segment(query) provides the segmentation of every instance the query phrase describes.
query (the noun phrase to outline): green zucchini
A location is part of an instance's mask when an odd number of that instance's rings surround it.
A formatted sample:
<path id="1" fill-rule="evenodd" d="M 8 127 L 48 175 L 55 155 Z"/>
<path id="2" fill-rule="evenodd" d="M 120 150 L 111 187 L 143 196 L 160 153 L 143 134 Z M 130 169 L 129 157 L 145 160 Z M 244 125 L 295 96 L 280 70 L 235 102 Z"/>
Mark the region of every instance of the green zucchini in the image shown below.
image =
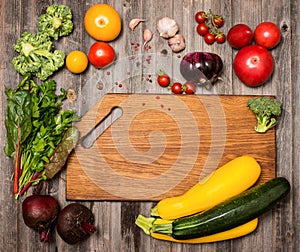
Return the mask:
<path id="1" fill-rule="evenodd" d="M 254 187 L 237 195 L 210 209 L 193 215 L 179 218 L 168 224 L 161 224 L 153 225 L 153 232 L 158 233 L 167 234 L 178 240 L 183 240 L 206 236 L 228 230 L 248 222 L 258 217 L 270 209 L 289 192 L 290 186 L 289 181 L 282 177 L 277 177 Z"/>

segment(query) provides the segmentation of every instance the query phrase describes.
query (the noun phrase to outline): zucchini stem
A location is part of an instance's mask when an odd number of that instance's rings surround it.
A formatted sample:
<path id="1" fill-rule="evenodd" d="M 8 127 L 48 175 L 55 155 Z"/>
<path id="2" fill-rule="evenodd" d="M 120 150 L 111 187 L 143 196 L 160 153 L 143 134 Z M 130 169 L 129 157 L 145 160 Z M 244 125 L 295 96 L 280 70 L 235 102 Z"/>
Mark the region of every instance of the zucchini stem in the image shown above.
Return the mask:
<path id="1" fill-rule="evenodd" d="M 151 235 L 151 233 L 155 233 L 166 234 L 171 236 L 172 234 L 173 227 L 172 224 L 173 221 L 168 220 L 168 221 L 158 218 L 150 217 L 148 218 L 142 215 L 139 215 L 136 220 L 135 223 L 135 224 L 143 230 L 147 235 Z"/>
<path id="2" fill-rule="evenodd" d="M 155 224 L 154 222 L 153 226 L 152 231 L 154 233 L 165 234 L 171 236 L 172 236 L 173 228 L 172 222 L 168 223 L 160 224 Z"/>
<path id="3" fill-rule="evenodd" d="M 155 217 L 159 217 L 158 208 L 157 210 L 157 205 L 151 209 L 151 216 Z"/>
<path id="4" fill-rule="evenodd" d="M 138 227 L 139 227 L 148 235 L 150 235 L 153 225 L 153 224 L 155 220 L 156 219 L 152 217 L 148 218 L 142 215 L 139 215 L 136 220 L 135 223 Z"/>

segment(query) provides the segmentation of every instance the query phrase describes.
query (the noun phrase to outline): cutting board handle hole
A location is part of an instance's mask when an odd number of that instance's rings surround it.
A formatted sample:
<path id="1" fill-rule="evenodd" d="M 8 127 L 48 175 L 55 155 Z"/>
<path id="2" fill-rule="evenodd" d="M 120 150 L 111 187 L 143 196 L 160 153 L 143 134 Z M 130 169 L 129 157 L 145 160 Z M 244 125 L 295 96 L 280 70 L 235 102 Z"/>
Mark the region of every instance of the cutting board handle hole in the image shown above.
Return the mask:
<path id="1" fill-rule="evenodd" d="M 85 148 L 91 148 L 96 140 L 117 120 L 122 116 L 123 112 L 122 108 L 117 106 L 115 107 L 113 107 L 109 113 L 91 130 L 88 134 L 82 137 L 81 141 L 81 145 Z"/>

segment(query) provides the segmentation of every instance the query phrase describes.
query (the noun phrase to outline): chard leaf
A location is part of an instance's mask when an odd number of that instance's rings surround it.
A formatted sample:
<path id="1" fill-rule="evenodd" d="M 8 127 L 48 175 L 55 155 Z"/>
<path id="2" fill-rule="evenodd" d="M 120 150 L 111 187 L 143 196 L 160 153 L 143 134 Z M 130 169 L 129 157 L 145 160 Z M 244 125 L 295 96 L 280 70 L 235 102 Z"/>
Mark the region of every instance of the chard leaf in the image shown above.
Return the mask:
<path id="1" fill-rule="evenodd" d="M 31 132 L 32 128 L 31 119 L 31 101 L 30 94 L 26 91 L 21 91 L 15 92 L 9 89 L 6 89 L 7 101 L 7 107 L 5 120 L 5 124 L 7 132 L 7 137 L 6 144 L 4 149 L 7 156 L 12 157 L 14 154 L 18 142 L 22 144 L 27 138 Z M 18 128 L 20 128 L 20 138 L 18 135 Z"/>
<path id="2" fill-rule="evenodd" d="M 46 164 L 45 165 L 45 175 L 50 179 L 52 178 L 62 169 L 66 162 L 69 155 L 76 145 L 78 141 L 79 137 L 79 132 L 77 128 L 75 127 L 70 127 L 66 131 L 60 144 L 59 144 L 50 158 L 50 162 Z"/>

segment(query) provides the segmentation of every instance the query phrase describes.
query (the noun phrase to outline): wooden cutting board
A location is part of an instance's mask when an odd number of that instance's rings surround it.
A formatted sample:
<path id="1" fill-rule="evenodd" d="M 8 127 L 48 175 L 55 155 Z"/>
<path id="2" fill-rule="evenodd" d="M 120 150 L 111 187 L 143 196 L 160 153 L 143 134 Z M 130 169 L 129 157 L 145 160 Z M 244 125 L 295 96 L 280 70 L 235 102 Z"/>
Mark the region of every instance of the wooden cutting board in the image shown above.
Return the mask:
<path id="1" fill-rule="evenodd" d="M 262 173 L 258 183 L 262 182 L 275 177 L 276 155 L 275 128 L 264 134 L 255 132 L 254 127 L 257 122 L 253 113 L 247 108 L 246 103 L 252 96 L 210 95 L 174 95 L 136 94 L 107 94 L 84 115 L 76 125 L 80 132 L 80 140 L 75 150 L 70 156 L 67 164 L 66 177 L 66 196 L 68 200 L 159 200 L 166 197 L 182 194 L 201 179 L 220 166 L 236 157 L 243 155 L 251 155 L 258 161 L 262 168 Z M 99 137 L 95 132 L 106 128 Z M 121 111 L 118 116 L 110 116 L 117 111 Z M 91 136 L 95 137 L 95 142 L 91 144 Z"/>

